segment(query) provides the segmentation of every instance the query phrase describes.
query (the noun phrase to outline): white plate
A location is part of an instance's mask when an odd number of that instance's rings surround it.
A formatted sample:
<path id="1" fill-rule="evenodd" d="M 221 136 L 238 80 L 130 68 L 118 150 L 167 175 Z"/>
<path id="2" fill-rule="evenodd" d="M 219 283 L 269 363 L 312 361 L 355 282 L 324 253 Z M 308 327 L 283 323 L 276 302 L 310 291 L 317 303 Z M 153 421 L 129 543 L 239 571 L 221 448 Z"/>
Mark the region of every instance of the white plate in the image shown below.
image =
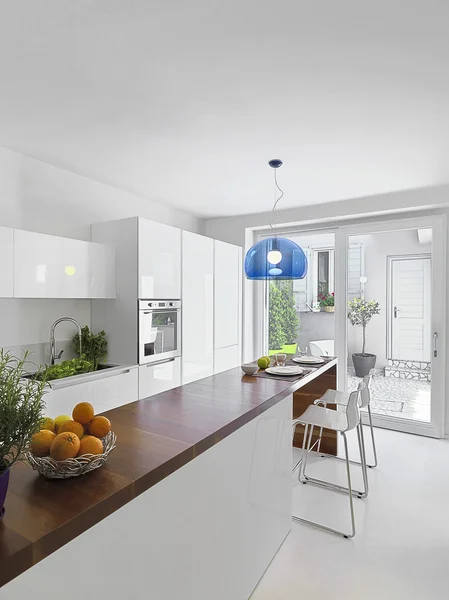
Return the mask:
<path id="1" fill-rule="evenodd" d="M 323 358 L 311 356 L 298 356 L 292 358 L 292 361 L 297 363 L 308 364 L 321 364 L 325 362 Z"/>
<path id="2" fill-rule="evenodd" d="M 270 367 L 265 370 L 265 372 L 270 374 L 288 376 L 297 375 L 301 374 L 304 370 L 300 367 L 292 366 L 284 366 L 282 367 Z"/>

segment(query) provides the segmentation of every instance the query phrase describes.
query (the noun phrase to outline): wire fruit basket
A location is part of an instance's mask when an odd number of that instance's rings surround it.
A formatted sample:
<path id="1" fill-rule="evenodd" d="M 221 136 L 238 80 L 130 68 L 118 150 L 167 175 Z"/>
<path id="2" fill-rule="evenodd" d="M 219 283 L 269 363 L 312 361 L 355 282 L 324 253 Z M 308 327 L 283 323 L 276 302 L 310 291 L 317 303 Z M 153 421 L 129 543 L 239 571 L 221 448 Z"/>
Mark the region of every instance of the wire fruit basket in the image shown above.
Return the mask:
<path id="1" fill-rule="evenodd" d="M 114 449 L 116 445 L 116 436 L 113 432 L 109 432 L 102 440 L 103 444 L 103 453 L 98 455 L 87 454 L 61 461 L 57 461 L 48 456 L 44 457 L 36 457 L 31 452 L 27 452 L 26 457 L 32 468 L 48 478 L 55 479 L 62 479 L 79 476 L 99 468 L 104 465 L 109 455 Z"/>

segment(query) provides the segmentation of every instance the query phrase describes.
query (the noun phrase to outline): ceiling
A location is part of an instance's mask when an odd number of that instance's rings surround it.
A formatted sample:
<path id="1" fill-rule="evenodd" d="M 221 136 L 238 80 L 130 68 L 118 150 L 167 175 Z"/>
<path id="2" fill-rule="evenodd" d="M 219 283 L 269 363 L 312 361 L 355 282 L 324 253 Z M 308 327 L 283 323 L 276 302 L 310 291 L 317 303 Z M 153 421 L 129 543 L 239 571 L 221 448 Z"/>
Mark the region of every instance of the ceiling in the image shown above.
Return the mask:
<path id="1" fill-rule="evenodd" d="M 279 209 L 449 182 L 449 4 L 443 0 L 312 1 L 294 0 L 173 0 L 162 2 L 143 0 L 0 0 L 0 145 L 204 217 L 210 217 L 267 211 L 272 208 L 274 191 L 268 159 L 280 157 L 284 162 L 278 181 L 286 192 Z"/>

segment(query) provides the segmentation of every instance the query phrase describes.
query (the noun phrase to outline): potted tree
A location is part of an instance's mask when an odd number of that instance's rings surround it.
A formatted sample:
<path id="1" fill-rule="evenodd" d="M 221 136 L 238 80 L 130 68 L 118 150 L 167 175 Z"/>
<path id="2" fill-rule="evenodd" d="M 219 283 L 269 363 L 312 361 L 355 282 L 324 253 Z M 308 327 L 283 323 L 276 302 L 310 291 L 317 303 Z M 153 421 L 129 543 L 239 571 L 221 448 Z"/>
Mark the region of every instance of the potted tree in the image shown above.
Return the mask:
<path id="1" fill-rule="evenodd" d="M 15 358 L 8 352 L 0 350 L 0 521 L 5 513 L 4 507 L 9 481 L 11 467 L 18 461 L 22 460 L 34 433 L 39 431 L 45 405 L 43 397 L 47 383 L 36 379 L 23 379 L 28 354 L 26 352 L 22 359 Z"/>
<path id="2" fill-rule="evenodd" d="M 362 327 L 362 353 L 352 353 L 353 364 L 355 369 L 355 374 L 359 377 L 364 377 L 376 365 L 376 355 L 365 352 L 366 334 L 366 327 L 373 316 L 380 313 L 379 302 L 372 300 L 368 301 L 363 298 L 355 298 L 348 303 L 348 318 L 352 325 Z"/>

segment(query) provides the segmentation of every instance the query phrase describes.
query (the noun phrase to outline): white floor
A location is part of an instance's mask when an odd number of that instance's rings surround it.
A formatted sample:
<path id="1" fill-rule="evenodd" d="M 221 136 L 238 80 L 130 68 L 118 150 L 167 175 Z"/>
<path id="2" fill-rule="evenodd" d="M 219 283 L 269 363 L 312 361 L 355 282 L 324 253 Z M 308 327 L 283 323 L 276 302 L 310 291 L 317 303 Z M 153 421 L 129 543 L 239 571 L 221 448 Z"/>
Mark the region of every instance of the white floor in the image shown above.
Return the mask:
<path id="1" fill-rule="evenodd" d="M 353 540 L 347 540 L 302 524 L 293 523 L 292 529 L 252 596 L 252 600 L 320 599 L 327 598 L 334 600 L 432 600 L 449 596 L 449 441 L 426 438 L 376 428 L 379 468 L 369 470 L 370 494 L 366 500 L 355 499 L 357 534 Z M 293 511 L 300 516 L 340 528 L 349 526 L 348 498 L 343 495 L 309 485 L 298 484 L 296 478 L 293 490 Z M 344 483 L 344 462 L 327 459 L 314 459 L 310 466 L 310 474 Z M 354 467 L 354 486 L 361 486 L 359 467 Z M 365 427 L 365 438 L 368 442 L 368 431 Z"/>

